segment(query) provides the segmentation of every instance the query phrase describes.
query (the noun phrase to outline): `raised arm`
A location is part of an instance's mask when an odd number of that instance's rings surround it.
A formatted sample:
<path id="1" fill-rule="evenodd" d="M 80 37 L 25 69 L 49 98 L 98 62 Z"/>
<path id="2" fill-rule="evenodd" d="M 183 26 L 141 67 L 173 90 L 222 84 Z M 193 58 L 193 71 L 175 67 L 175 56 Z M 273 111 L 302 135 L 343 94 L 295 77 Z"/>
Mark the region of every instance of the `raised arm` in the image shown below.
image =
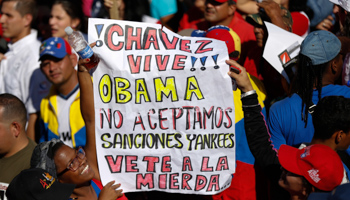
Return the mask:
<path id="1" fill-rule="evenodd" d="M 93 86 L 92 79 L 87 68 L 83 65 L 88 62 L 88 58 L 83 60 L 79 60 L 78 67 L 78 77 L 80 89 L 81 96 L 80 103 L 80 107 L 83 119 L 84 119 L 86 130 L 86 144 L 85 148 L 86 156 L 90 165 L 94 171 L 96 179 L 100 180 L 100 177 L 97 164 L 96 144 L 95 137 L 95 116 L 94 103 Z"/>
<path id="2" fill-rule="evenodd" d="M 236 62 L 232 60 L 226 62 L 230 65 L 230 67 L 235 69 L 228 72 L 229 76 L 230 76 L 236 80 L 237 86 L 242 92 L 242 105 L 244 113 L 244 121 L 246 134 L 249 147 L 256 160 L 257 164 L 258 164 L 266 170 L 270 171 L 271 167 L 275 169 L 280 167 L 276 151 L 271 144 L 270 137 L 263 114 L 261 112 L 261 107 L 258 101 L 257 95 L 255 91 L 254 91 L 247 74 L 245 68 L 241 66 Z"/>

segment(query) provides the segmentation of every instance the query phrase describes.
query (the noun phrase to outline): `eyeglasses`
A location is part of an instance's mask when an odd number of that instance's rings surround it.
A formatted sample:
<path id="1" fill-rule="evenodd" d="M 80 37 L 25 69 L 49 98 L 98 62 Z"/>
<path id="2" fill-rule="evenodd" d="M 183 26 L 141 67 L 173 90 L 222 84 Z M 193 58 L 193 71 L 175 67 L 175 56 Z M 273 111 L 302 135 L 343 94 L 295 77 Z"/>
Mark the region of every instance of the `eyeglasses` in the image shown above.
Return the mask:
<path id="1" fill-rule="evenodd" d="M 68 164 L 66 169 L 65 169 L 61 172 L 57 174 L 57 176 L 61 176 L 62 175 L 68 171 L 69 171 L 69 170 L 74 172 L 79 168 L 80 164 L 79 158 L 81 160 L 85 158 L 85 152 L 82 147 L 79 147 L 77 151 L 76 149 L 76 157 Z"/>

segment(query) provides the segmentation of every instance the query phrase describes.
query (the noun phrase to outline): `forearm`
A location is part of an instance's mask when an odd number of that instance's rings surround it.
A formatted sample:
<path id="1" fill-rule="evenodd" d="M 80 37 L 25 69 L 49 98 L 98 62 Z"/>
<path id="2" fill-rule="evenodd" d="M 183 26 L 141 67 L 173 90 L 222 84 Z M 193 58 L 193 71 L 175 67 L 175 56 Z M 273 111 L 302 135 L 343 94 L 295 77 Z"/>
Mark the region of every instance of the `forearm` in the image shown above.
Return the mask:
<path id="1" fill-rule="evenodd" d="M 258 8 L 260 7 L 258 7 L 256 2 L 252 0 L 238 0 L 237 3 L 237 9 L 242 12 L 249 14 L 254 14 L 258 13 Z"/>
<path id="2" fill-rule="evenodd" d="M 258 164 L 265 169 L 273 165 L 279 165 L 279 163 L 276 150 L 273 147 L 270 141 L 270 138 L 266 124 L 263 114 L 261 112 L 261 106 L 260 106 L 257 98 L 257 94 L 253 94 L 242 98 L 243 109 L 244 113 L 244 120 L 247 139 L 249 147 L 256 160 L 257 164 Z"/>
<path id="3" fill-rule="evenodd" d="M 36 113 L 33 113 L 29 114 L 28 124 L 26 132 L 27 136 L 33 140 L 34 141 L 36 141 L 35 134 L 35 128 L 36 122 L 38 118 L 38 114 Z"/>
<path id="4" fill-rule="evenodd" d="M 96 146 L 95 131 L 95 111 L 94 104 L 93 85 L 91 77 L 89 73 L 84 66 L 78 66 L 78 77 L 80 89 L 80 105 L 81 113 L 85 123 L 86 131 L 86 143 L 85 147 L 86 155 L 91 165 L 95 172 L 95 178 L 99 180 L 100 179 L 98 171 L 97 162 Z"/>

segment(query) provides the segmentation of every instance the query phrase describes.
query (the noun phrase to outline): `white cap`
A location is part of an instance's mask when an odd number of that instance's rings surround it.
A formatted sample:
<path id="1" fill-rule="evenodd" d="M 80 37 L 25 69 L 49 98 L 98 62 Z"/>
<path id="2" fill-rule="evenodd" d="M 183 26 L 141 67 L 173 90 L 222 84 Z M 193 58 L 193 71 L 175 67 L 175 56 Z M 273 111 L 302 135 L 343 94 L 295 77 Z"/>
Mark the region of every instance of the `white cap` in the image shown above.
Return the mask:
<path id="1" fill-rule="evenodd" d="M 331 2 L 342 7 L 343 8 L 348 12 L 350 12 L 350 2 L 347 1 L 349 0 L 328 0 Z"/>
<path id="2" fill-rule="evenodd" d="M 71 35 L 73 33 L 73 29 L 69 26 L 65 28 L 65 33 L 66 31 L 67 35 Z"/>

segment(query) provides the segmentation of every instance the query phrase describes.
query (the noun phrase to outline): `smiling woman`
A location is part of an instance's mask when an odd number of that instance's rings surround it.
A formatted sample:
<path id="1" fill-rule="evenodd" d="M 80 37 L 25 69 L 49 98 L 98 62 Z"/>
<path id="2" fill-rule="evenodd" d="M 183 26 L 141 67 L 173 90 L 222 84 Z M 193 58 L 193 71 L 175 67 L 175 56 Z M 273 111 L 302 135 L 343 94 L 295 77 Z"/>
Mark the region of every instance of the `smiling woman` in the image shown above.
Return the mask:
<path id="1" fill-rule="evenodd" d="M 110 182 L 103 187 L 100 181 L 100 176 L 97 167 L 97 163 L 88 161 L 88 156 L 83 148 L 74 149 L 66 145 L 61 141 L 57 139 L 53 139 L 50 141 L 41 143 L 37 145 L 33 152 L 31 163 L 31 168 L 42 168 L 49 172 L 53 177 L 57 179 L 62 183 L 68 183 L 75 184 L 76 186 L 70 198 L 109 200 L 118 199 L 123 200 L 127 199 L 119 188 L 121 184 L 114 184 L 114 181 Z"/>
<path id="2" fill-rule="evenodd" d="M 95 140 L 94 125 L 95 127 L 94 121 L 92 122 L 88 121 L 86 115 L 84 115 L 84 119 L 86 126 L 86 144 L 83 150 L 80 146 L 77 150 L 66 145 L 60 139 L 54 139 L 38 144 L 34 149 L 31 161 L 31 168 L 41 168 L 48 171 L 53 177 L 57 179 L 62 183 L 68 183 L 75 184 L 76 186 L 71 196 L 73 198 L 98 200 L 112 200 L 116 199 L 123 200 L 127 199 L 123 194 L 119 184 L 115 184 L 115 180 L 108 183 L 102 188 L 97 162 Z M 85 78 L 91 82 L 83 81 L 79 81 L 81 92 L 81 103 L 80 107 L 83 113 L 87 111 L 92 115 L 94 114 L 93 98 L 86 94 L 85 90 L 92 91 L 91 75 L 87 72 Z M 42 62 L 44 63 L 42 68 L 49 68 L 56 69 L 57 67 L 53 61 L 46 62 L 47 59 Z M 55 48 L 47 48 L 47 45 L 42 45 L 46 48 L 42 50 L 42 57 L 47 56 L 43 54 L 48 51 L 51 51 Z M 54 41 L 58 38 L 53 38 L 51 42 L 47 42 L 56 46 Z M 79 68 L 79 74 L 83 73 L 80 65 Z M 56 121 L 46 125 L 50 127 L 52 123 L 59 123 Z M 51 80 L 56 80 L 56 74 Z M 66 54 L 63 54 L 64 58 L 68 58 Z M 63 44 L 62 42 L 57 44 Z M 64 46 L 62 45 L 60 49 Z"/>

